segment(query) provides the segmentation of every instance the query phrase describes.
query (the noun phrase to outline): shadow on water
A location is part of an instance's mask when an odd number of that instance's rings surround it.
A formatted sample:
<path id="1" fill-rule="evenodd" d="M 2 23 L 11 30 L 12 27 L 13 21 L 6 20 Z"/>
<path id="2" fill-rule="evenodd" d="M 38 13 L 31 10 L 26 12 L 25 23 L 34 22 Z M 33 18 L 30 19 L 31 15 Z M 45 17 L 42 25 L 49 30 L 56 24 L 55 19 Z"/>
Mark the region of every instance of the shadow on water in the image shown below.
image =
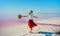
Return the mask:
<path id="1" fill-rule="evenodd" d="M 45 34 L 45 36 L 52 36 L 52 34 L 56 34 L 60 35 L 60 31 L 56 32 L 45 32 L 42 31 L 38 32 L 34 32 L 30 34 Z M 28 34 L 24 34 L 23 36 L 27 35 Z"/>
<path id="2" fill-rule="evenodd" d="M 40 32 L 42 31 L 35 33 L 32 34 L 45 34 L 45 36 L 52 36 L 52 34 L 56 34 L 60 35 L 60 31 L 58 32 Z"/>
<path id="3" fill-rule="evenodd" d="M 58 32 L 54 33 L 56 34 L 59 34 L 60 36 L 60 31 Z"/>

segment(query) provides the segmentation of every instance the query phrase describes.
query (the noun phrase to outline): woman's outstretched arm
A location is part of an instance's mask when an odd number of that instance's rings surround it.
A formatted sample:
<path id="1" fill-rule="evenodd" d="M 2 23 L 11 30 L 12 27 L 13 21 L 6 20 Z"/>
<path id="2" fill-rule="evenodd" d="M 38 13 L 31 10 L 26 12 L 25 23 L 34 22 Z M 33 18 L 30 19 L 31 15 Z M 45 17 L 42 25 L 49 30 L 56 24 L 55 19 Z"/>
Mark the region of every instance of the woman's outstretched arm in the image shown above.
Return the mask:
<path id="1" fill-rule="evenodd" d="M 36 16 L 34 16 L 34 18 L 39 18 Z"/>
<path id="2" fill-rule="evenodd" d="M 21 16 L 24 17 L 28 17 L 26 16 Z"/>
<path id="3" fill-rule="evenodd" d="M 24 17 L 28 17 L 28 15 L 23 15 L 25 16 L 21 16 Z"/>

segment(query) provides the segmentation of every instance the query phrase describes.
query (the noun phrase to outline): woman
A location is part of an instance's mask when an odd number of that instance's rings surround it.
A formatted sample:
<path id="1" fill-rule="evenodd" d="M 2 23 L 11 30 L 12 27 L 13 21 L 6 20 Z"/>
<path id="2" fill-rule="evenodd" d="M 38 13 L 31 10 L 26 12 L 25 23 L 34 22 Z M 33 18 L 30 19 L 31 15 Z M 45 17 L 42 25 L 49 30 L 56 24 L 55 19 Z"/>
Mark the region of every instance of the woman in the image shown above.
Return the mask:
<path id="1" fill-rule="evenodd" d="M 30 31 L 32 34 L 33 27 L 36 26 L 38 26 L 34 23 L 33 19 L 35 18 L 39 18 L 33 15 L 33 11 L 31 10 L 27 16 L 25 16 L 19 15 L 18 18 L 20 19 L 22 17 L 28 17 L 29 18 L 28 23 L 29 29 L 30 27 Z"/>

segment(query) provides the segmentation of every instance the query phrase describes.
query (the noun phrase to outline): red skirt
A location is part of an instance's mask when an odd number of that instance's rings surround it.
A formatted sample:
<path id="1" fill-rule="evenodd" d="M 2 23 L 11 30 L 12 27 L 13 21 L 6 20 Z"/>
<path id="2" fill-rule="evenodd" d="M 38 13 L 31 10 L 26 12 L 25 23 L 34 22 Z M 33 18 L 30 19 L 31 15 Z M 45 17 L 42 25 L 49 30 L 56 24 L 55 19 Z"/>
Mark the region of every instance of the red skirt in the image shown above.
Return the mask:
<path id="1" fill-rule="evenodd" d="M 29 28 L 33 28 L 34 26 L 38 26 L 32 21 L 34 20 L 29 20 L 28 23 Z"/>

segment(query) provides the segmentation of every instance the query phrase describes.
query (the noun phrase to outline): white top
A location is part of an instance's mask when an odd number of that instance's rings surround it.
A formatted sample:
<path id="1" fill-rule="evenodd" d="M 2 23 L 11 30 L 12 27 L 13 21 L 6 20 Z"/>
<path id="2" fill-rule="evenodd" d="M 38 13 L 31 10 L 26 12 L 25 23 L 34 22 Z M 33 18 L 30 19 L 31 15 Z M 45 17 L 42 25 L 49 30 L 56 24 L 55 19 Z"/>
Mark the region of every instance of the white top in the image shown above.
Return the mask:
<path id="1" fill-rule="evenodd" d="M 32 15 L 30 14 L 28 14 L 28 16 L 29 20 L 33 20 L 33 16 L 34 17 L 32 13 Z"/>

